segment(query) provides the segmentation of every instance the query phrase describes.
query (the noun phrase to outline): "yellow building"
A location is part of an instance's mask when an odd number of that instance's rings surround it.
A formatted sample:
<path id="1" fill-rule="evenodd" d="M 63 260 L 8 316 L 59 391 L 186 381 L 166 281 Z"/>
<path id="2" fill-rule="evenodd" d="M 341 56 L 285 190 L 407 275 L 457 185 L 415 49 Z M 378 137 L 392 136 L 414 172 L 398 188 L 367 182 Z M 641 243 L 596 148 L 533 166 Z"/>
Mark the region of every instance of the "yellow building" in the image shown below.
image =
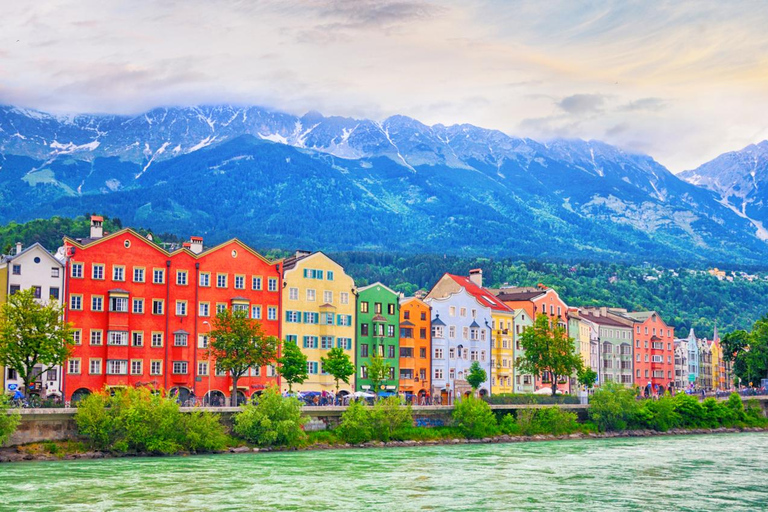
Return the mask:
<path id="1" fill-rule="evenodd" d="M 719 343 L 716 340 L 711 343 L 711 354 L 712 376 L 712 388 L 717 390 L 721 388 L 720 375 L 720 365 L 722 356 L 721 352 L 722 350 Z"/>
<path id="2" fill-rule="evenodd" d="M 491 339 L 492 394 L 514 393 L 515 372 L 514 363 L 514 335 L 513 326 L 515 313 L 512 309 L 507 310 L 491 308 L 493 335 Z"/>
<path id="3" fill-rule="evenodd" d="M 304 383 L 292 386 L 294 391 L 335 391 L 335 379 L 323 372 L 321 358 L 326 356 L 331 348 L 341 347 L 354 363 L 354 351 L 356 300 L 354 280 L 344 272 L 342 267 L 323 253 L 297 251 L 295 255 L 283 260 L 282 320 L 282 334 L 284 341 L 297 343 L 308 359 L 308 378 Z M 340 383 L 340 391 L 353 392 L 355 388 L 355 375 L 351 375 L 349 384 Z M 283 389 L 287 391 L 287 384 L 283 384 Z"/>
<path id="4" fill-rule="evenodd" d="M 578 308 L 569 308 L 569 335 L 574 339 L 575 349 L 580 356 L 585 368 L 590 368 L 590 325 L 580 317 Z"/>

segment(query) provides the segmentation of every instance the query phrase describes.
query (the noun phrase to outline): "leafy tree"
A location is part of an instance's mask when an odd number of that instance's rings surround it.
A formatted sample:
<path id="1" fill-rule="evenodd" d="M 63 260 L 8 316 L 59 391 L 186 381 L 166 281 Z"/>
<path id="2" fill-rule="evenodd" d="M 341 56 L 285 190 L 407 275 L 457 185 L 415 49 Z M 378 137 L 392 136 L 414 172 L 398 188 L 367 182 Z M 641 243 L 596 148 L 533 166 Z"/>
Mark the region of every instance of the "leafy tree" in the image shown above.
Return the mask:
<path id="1" fill-rule="evenodd" d="M 471 364 L 466 379 L 469 384 L 472 388 L 475 394 L 480 385 L 487 380 L 487 372 L 480 366 L 479 362 L 475 361 Z"/>
<path id="2" fill-rule="evenodd" d="M 596 372 L 590 368 L 586 367 L 582 367 L 578 372 L 578 376 L 577 376 L 579 384 L 583 385 L 587 388 L 592 388 L 596 381 L 598 376 Z"/>
<path id="3" fill-rule="evenodd" d="M 595 392 L 590 399 L 588 411 L 589 417 L 601 431 L 625 430 L 633 422 L 640 406 L 636 400 L 636 391 L 616 383 L 608 382 Z"/>
<path id="4" fill-rule="evenodd" d="M 370 408 L 362 401 L 354 400 L 347 408 L 342 415 L 340 424 L 335 430 L 341 439 L 350 444 L 359 444 L 370 441 L 373 437 L 373 432 Z"/>
<path id="5" fill-rule="evenodd" d="M 368 379 L 372 382 L 372 391 L 377 394 L 383 382 L 387 380 L 391 366 L 388 361 L 375 350 L 369 358 L 369 362 L 367 370 Z"/>
<path id="6" fill-rule="evenodd" d="M 265 334 L 260 322 L 250 319 L 245 311 L 225 309 L 216 316 L 210 335 L 208 355 L 216 359 L 216 365 L 217 369 L 228 372 L 232 378 L 232 390 L 230 400 L 232 406 L 237 406 L 237 381 L 246 373 L 250 367 L 261 367 L 276 361 L 278 340 L 275 336 L 269 336 Z"/>
<path id="7" fill-rule="evenodd" d="M 293 447 L 297 446 L 306 438 L 302 426 L 307 418 L 302 416 L 301 402 L 294 397 L 283 397 L 277 387 L 271 386 L 261 395 L 257 405 L 249 404 L 242 407 L 240 411 L 234 417 L 234 433 L 251 442 L 264 446 L 284 446 Z"/>
<path id="8" fill-rule="evenodd" d="M 0 394 L 0 446 L 2 446 L 10 437 L 15 431 L 20 421 L 20 415 L 18 411 L 11 413 L 8 412 L 10 405 L 8 396 L 4 394 Z"/>
<path id="9" fill-rule="evenodd" d="M 751 383 L 758 386 L 761 379 L 768 378 L 768 316 L 764 316 L 753 325 L 751 332 L 741 331 L 735 331 L 724 336 L 721 342 L 724 356 L 730 357 L 733 362 L 733 373 L 740 378 L 742 383 Z"/>
<path id="10" fill-rule="evenodd" d="M 0 364 L 15 370 L 24 382 L 25 394 L 28 385 L 36 380 L 42 372 L 44 367 L 62 365 L 71 354 L 74 344 L 73 333 L 70 325 L 63 321 L 63 307 L 55 301 L 48 304 L 42 304 L 35 299 L 33 291 L 29 289 L 16 293 L 9 297 L 7 303 L 0 305 Z"/>
<path id="11" fill-rule="evenodd" d="M 308 373 L 307 364 L 308 358 L 301 350 L 296 343 L 286 341 L 283 345 L 283 355 L 277 361 L 279 364 L 277 371 L 288 384 L 289 388 L 289 392 L 292 392 L 292 385 L 295 383 L 302 384 L 308 377 Z"/>
<path id="12" fill-rule="evenodd" d="M 340 380 L 349 385 L 349 379 L 355 372 L 355 367 L 350 358 L 341 347 L 332 348 L 328 353 L 326 357 L 322 357 L 321 360 L 324 370 L 334 378 L 336 385 L 336 393 L 338 394 L 339 390 Z"/>
<path id="13" fill-rule="evenodd" d="M 370 414 L 372 429 L 374 436 L 381 441 L 388 442 L 396 431 L 405 427 L 413 426 L 413 422 L 412 409 L 410 405 L 403 407 L 401 398 L 398 396 L 390 396 L 376 403 L 373 408 Z"/>
<path id="14" fill-rule="evenodd" d="M 526 328 L 520 338 L 520 343 L 525 353 L 516 363 L 518 370 L 541 377 L 546 371 L 550 375 L 552 383 L 552 395 L 555 396 L 557 389 L 557 382 L 560 377 L 569 376 L 582 369 L 582 360 L 575 350 L 573 339 L 567 336 L 565 329 L 557 325 L 552 325 L 548 317 L 542 314 L 537 317 L 532 327 Z"/>

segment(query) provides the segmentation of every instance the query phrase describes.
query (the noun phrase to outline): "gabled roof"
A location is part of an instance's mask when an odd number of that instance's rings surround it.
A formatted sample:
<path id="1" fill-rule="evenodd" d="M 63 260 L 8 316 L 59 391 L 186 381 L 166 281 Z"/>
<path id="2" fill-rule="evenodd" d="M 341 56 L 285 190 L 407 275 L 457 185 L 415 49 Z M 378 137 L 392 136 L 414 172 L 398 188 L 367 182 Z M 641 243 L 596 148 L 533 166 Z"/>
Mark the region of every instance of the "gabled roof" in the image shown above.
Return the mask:
<path id="1" fill-rule="evenodd" d="M 26 254 L 34 249 L 38 248 L 47 256 L 58 265 L 62 266 L 63 264 L 41 244 L 38 242 L 36 242 L 31 245 L 23 249 L 20 253 L 11 255 L 7 255 L 3 257 L 5 261 L 9 262 Z"/>
<path id="2" fill-rule="evenodd" d="M 480 304 L 489 308 L 493 311 L 513 314 L 513 309 L 506 305 L 497 297 L 487 289 L 478 286 L 467 277 L 450 274 L 445 274 L 462 287 L 480 303 Z"/>
<path id="3" fill-rule="evenodd" d="M 475 321 L 477 320 L 473 320 L 469 327 L 472 328 L 478 328 L 481 326 Z"/>
<path id="4" fill-rule="evenodd" d="M 360 293 L 376 286 L 379 286 L 387 290 L 391 293 L 399 297 L 399 293 L 393 290 L 380 282 L 375 282 L 375 283 L 362 287 L 358 288 L 358 293 Z"/>
<path id="5" fill-rule="evenodd" d="M 585 319 L 599 325 L 605 325 L 615 327 L 619 327 L 627 329 L 631 329 L 633 328 L 616 319 L 614 319 L 609 316 L 602 316 L 604 315 L 596 316 L 590 312 L 582 311 L 581 316 Z"/>
<path id="6" fill-rule="evenodd" d="M 431 321 L 432 326 L 445 326 L 446 324 L 441 320 L 440 319 L 439 315 L 438 315 Z"/>
<path id="7" fill-rule="evenodd" d="M 412 327 L 416 324 L 414 324 L 408 320 L 405 320 L 400 323 L 401 328 L 402 327 Z"/>
<path id="8" fill-rule="evenodd" d="M 294 268 L 300 261 L 320 255 L 325 257 L 329 260 L 337 265 L 343 270 L 343 266 L 342 266 L 337 262 L 329 256 L 322 251 L 316 251 L 309 253 L 304 253 L 297 255 L 295 254 L 283 259 L 283 267 L 284 271 L 290 270 Z"/>
<path id="9" fill-rule="evenodd" d="M 497 295 L 500 300 L 505 301 L 527 301 L 540 296 L 546 294 L 548 289 L 543 289 L 535 287 L 509 287 L 500 289 Z"/>

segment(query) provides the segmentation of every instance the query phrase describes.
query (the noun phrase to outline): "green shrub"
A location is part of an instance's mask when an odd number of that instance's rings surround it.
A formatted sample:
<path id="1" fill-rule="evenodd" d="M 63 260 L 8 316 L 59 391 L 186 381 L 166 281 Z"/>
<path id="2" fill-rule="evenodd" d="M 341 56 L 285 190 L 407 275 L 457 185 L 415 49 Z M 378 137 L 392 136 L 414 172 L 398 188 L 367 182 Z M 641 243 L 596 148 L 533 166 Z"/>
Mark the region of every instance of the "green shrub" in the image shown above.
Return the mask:
<path id="1" fill-rule="evenodd" d="M 257 405 L 249 404 L 241 407 L 240 411 L 234 415 L 234 433 L 247 441 L 263 446 L 281 446 L 294 447 L 299 445 L 305 440 L 305 434 L 302 427 L 306 420 L 301 413 L 301 404 L 295 397 L 283 397 L 276 387 L 268 387 L 261 396 Z"/>
<path id="2" fill-rule="evenodd" d="M 498 427 L 496 418 L 489 405 L 485 401 L 470 396 L 457 404 L 454 409 L 453 417 L 458 427 L 464 436 L 468 438 L 482 438 L 492 436 L 498 434 Z"/>
<path id="3" fill-rule="evenodd" d="M 507 393 L 503 394 L 496 394 L 482 398 L 491 405 L 516 405 L 539 404 L 580 404 L 579 396 L 564 394 L 554 396 L 548 395 L 539 395 L 531 393 L 523 394 L 518 394 Z"/>
<path id="4" fill-rule="evenodd" d="M 536 411 L 535 418 L 536 429 L 542 434 L 559 435 L 564 435 L 573 433 L 578 431 L 579 427 L 576 414 L 562 409 L 556 406 L 542 408 Z"/>
<path id="5" fill-rule="evenodd" d="M 349 444 L 359 444 L 373 440 L 373 434 L 369 407 L 362 401 L 353 401 L 342 415 L 340 424 L 335 430 L 339 437 Z"/>
<path id="6" fill-rule="evenodd" d="M 306 445 L 309 446 L 316 444 L 324 444 L 333 445 L 338 444 L 342 442 L 336 434 L 335 431 L 323 430 L 316 431 L 306 432 Z"/>
<path id="7" fill-rule="evenodd" d="M 516 420 L 520 433 L 523 435 L 529 436 L 538 434 L 536 420 L 536 410 L 532 408 L 526 408 L 524 409 L 520 409 L 516 411 Z"/>
<path id="8" fill-rule="evenodd" d="M 513 435 L 511 436 L 521 435 L 522 431 L 520 426 L 516 420 L 515 416 L 509 413 L 506 413 L 499 422 L 499 428 L 502 433 L 506 435 Z"/>
<path id="9" fill-rule="evenodd" d="M 677 427 L 681 424 L 681 416 L 676 410 L 676 404 L 673 398 L 668 394 L 666 394 L 658 400 L 646 400 L 642 409 L 650 413 L 650 417 L 646 422 L 647 426 L 656 431 L 664 432 Z"/>
<path id="10" fill-rule="evenodd" d="M 398 396 L 390 396 L 377 402 L 370 412 L 370 418 L 373 437 L 381 441 L 386 442 L 390 440 L 394 432 L 405 427 L 413 426 L 413 422 L 412 409 L 410 405 L 403 407 L 401 398 Z"/>
<path id="11" fill-rule="evenodd" d="M 20 415 L 18 411 L 15 411 L 9 414 L 10 405 L 8 397 L 5 395 L 0 395 L 0 446 L 2 446 L 11 436 L 15 431 L 20 421 Z"/>
<path id="12" fill-rule="evenodd" d="M 197 411 L 192 411 L 194 412 L 182 414 L 181 419 L 181 427 L 185 441 L 184 445 L 187 450 L 194 452 L 210 452 L 222 450 L 227 446 L 228 441 L 228 437 L 221 424 L 219 415 L 214 413 Z"/>
<path id="13" fill-rule="evenodd" d="M 747 420 L 743 402 L 740 395 L 735 392 L 731 394 L 726 402 L 727 407 L 732 413 L 736 424 L 742 424 Z"/>
<path id="14" fill-rule="evenodd" d="M 606 383 L 591 396 L 588 411 L 590 420 L 596 424 L 600 431 L 606 431 L 625 430 L 630 423 L 634 422 L 639 410 L 639 405 L 636 400 L 636 390 L 614 383 Z"/>
<path id="15" fill-rule="evenodd" d="M 748 426 L 757 427 L 763 427 L 768 426 L 768 419 L 764 416 L 760 405 L 756 399 L 752 398 L 747 401 L 747 405 L 745 411 L 746 422 Z"/>
<path id="16" fill-rule="evenodd" d="M 679 393 L 674 397 L 675 411 L 679 416 L 679 425 L 685 428 L 703 428 L 708 419 L 703 406 L 696 397 L 683 393 Z"/>
<path id="17" fill-rule="evenodd" d="M 193 451 L 210 451 L 223 448 L 226 441 L 224 430 L 216 415 L 198 413 L 182 414 L 176 401 L 146 388 L 126 388 L 118 390 L 112 395 L 102 392 L 92 394 L 80 401 L 75 417 L 79 434 L 86 438 L 91 448 L 123 452 L 174 453 L 184 450 Z"/>

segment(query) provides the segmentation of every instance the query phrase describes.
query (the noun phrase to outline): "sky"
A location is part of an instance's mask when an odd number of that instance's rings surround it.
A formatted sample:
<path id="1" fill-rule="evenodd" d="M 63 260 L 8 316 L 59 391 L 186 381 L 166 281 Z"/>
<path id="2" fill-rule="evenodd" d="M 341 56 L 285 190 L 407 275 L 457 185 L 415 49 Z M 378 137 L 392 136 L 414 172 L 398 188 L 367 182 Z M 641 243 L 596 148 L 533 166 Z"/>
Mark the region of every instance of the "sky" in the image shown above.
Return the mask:
<path id="1" fill-rule="evenodd" d="M 409 115 L 427 124 L 468 123 L 542 141 L 559 137 L 603 140 L 629 151 L 649 154 L 674 172 L 694 168 L 721 154 L 768 138 L 768 8 L 763 1 L 565 1 L 293 0 L 165 0 L 156 2 L 141 0 L 37 0 L 33 2 L 0 2 L 0 102 L 55 113 L 137 113 L 153 107 L 205 104 L 258 105 L 299 115 L 313 109 L 321 113 L 379 120 L 395 114 Z"/>

